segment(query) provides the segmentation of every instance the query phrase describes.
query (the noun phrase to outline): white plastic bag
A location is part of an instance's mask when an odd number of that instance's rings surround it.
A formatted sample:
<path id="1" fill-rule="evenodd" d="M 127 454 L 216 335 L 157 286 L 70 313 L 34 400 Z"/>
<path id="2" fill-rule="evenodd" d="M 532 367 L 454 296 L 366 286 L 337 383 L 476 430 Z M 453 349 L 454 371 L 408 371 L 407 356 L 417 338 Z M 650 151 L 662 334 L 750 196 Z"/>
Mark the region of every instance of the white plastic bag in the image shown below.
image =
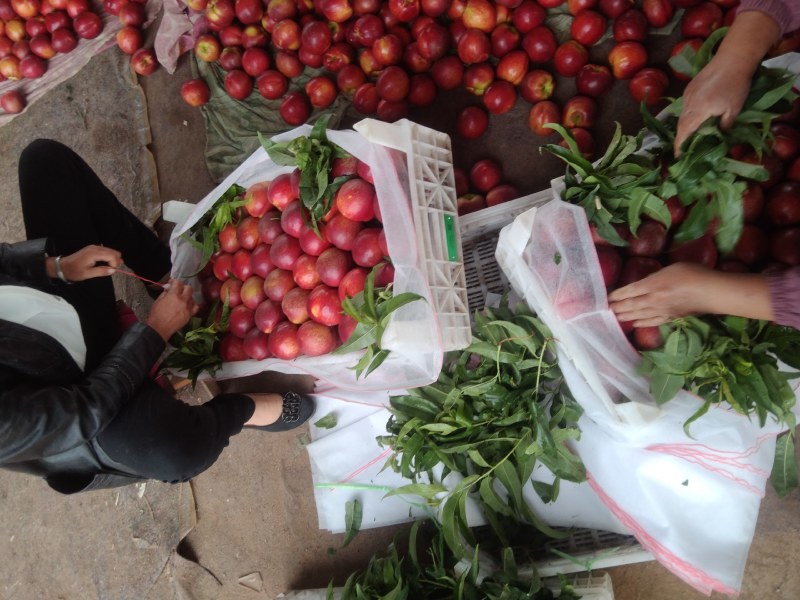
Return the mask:
<path id="1" fill-rule="evenodd" d="M 715 407 L 691 425 L 692 439 L 685 435 L 683 425 L 699 407 L 702 400 L 684 391 L 659 408 L 649 394 L 647 381 L 635 371 L 640 357 L 627 340 L 608 305 L 599 264 L 583 209 L 560 201 L 557 197 L 543 206 L 529 210 L 500 232 L 496 258 L 515 290 L 552 330 L 557 343 L 560 366 L 571 390 L 586 411 L 579 422 L 582 438 L 571 446 L 586 464 L 590 484 L 608 508 L 661 563 L 700 591 L 737 594 L 774 455 L 775 437 L 782 429 L 773 419 L 762 429 L 757 423 L 733 411 Z"/>
<path id="2" fill-rule="evenodd" d="M 420 498 L 415 496 L 383 498 L 389 491 L 413 483 L 384 465 L 391 455 L 391 450 L 378 444 L 377 437 L 389 435 L 386 428 L 390 415 L 388 410 L 375 406 L 388 403 L 388 396 L 375 392 L 368 393 L 335 391 L 315 395 L 317 409 L 314 419 L 330 414 L 336 419 L 336 426 L 332 429 L 321 429 L 312 425 L 310 432 L 313 441 L 308 446 L 316 504 L 320 528 L 337 533 L 345 530 L 345 503 L 358 498 L 363 510 L 362 529 L 387 526 L 435 515 L 431 509 L 425 509 Z M 550 503 L 543 503 L 531 485 L 524 485 L 523 492 L 525 500 L 540 519 L 552 526 L 599 529 L 629 535 L 630 531 L 608 510 L 588 483 L 579 484 L 561 480 L 558 500 Z M 464 477 L 452 472 L 442 481 L 443 464 L 439 464 L 431 471 L 435 481 L 453 490 Z M 485 525 L 478 503 L 470 495 L 467 499 L 467 519 L 470 526 Z M 532 480 L 552 483 L 555 477 L 544 465 L 538 464 L 532 476 Z M 507 494 L 499 483 L 495 490 L 502 498 Z"/>
<path id="3" fill-rule="evenodd" d="M 234 378 L 270 370 L 308 374 L 318 379 L 318 389 L 340 388 L 345 389 L 378 390 L 404 389 L 425 385 L 436 380 L 441 367 L 443 352 L 441 333 L 431 293 L 417 255 L 416 233 L 409 203 L 409 178 L 404 154 L 369 141 L 356 131 L 332 131 L 327 131 L 328 139 L 370 166 L 383 219 L 388 248 L 395 270 L 394 293 L 413 292 L 425 298 L 406 305 L 394 312 L 384 335 L 382 347 L 392 351 L 385 362 L 368 376 L 357 380 L 353 368 L 363 353 L 301 357 L 291 361 L 272 359 L 260 361 L 250 360 L 226 363 L 214 376 L 218 379 Z M 263 148 L 259 148 L 196 206 L 186 221 L 174 231 L 170 239 L 173 261 L 173 275 L 177 277 L 196 272 L 201 258 L 200 252 L 181 237 L 205 214 L 231 185 L 236 184 L 246 187 L 260 181 L 270 180 L 279 174 L 292 171 L 294 167 L 282 167 L 273 163 Z M 311 128 L 306 125 L 272 138 L 279 142 L 310 134 Z M 196 284 L 197 278 L 189 278 L 189 283 Z"/>

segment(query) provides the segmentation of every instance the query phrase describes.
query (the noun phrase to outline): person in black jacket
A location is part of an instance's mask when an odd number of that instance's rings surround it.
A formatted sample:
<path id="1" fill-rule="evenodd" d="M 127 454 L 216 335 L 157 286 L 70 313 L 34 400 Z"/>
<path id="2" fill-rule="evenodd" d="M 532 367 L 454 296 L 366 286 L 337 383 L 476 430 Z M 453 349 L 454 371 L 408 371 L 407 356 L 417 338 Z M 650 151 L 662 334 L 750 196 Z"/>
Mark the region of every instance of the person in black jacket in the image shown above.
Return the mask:
<path id="1" fill-rule="evenodd" d="M 0 467 L 42 476 L 53 489 L 65 493 L 122 485 L 146 479 L 174 482 L 185 481 L 205 470 L 216 460 L 230 439 L 245 426 L 280 432 L 304 423 L 313 411 L 312 399 L 294 394 L 221 394 L 201 406 L 190 406 L 178 400 L 150 379 L 149 373 L 171 335 L 184 326 L 197 311 L 191 287 L 173 279 L 154 303 L 145 322 L 138 322 L 121 334 L 111 275 L 121 265 L 150 280 L 161 281 L 171 269 L 169 249 L 115 198 L 78 154 L 54 140 L 36 140 L 23 151 L 19 165 L 20 190 L 27 242 L 0 245 Z"/>

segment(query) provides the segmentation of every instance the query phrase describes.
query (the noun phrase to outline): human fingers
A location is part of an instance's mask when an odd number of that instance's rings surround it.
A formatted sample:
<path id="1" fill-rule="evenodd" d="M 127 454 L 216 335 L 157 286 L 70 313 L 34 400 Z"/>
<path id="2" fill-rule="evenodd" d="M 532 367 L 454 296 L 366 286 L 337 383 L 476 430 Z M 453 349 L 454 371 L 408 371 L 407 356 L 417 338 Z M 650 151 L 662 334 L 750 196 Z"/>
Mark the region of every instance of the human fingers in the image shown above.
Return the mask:
<path id="1" fill-rule="evenodd" d="M 118 250 L 105 246 L 93 245 L 87 247 L 87 259 L 91 260 L 97 263 L 101 262 L 106 264 L 111 267 L 118 268 L 123 265 L 122 254 Z"/>
<path id="2" fill-rule="evenodd" d="M 652 296 L 639 296 L 611 303 L 609 307 L 615 314 L 619 320 L 628 321 L 634 321 L 641 319 L 653 318 L 659 316 L 665 316 L 662 309 L 654 304 Z"/>
<path id="3" fill-rule="evenodd" d="M 199 307 L 194 301 L 193 294 L 193 288 L 188 284 L 178 279 L 170 279 L 168 283 L 167 292 L 175 296 L 193 315 Z"/>
<path id="4" fill-rule="evenodd" d="M 658 326 L 669 322 L 673 319 L 663 316 L 656 316 L 658 317 L 653 317 L 636 320 L 633 323 L 634 328 L 638 328 L 647 327 Z"/>
<path id="5" fill-rule="evenodd" d="M 106 251 L 100 246 L 89 245 L 74 253 L 58 259 L 65 278 L 69 281 L 83 281 L 87 279 L 112 275 L 114 270 L 110 263 L 122 263 L 118 252 L 110 249 Z"/>
<path id="6" fill-rule="evenodd" d="M 644 293 L 640 288 L 639 282 L 635 282 L 614 290 L 608 295 L 608 303 L 616 303 L 639 296 Z"/>
<path id="7" fill-rule="evenodd" d="M 683 110 L 678 121 L 674 143 L 674 152 L 676 157 L 679 157 L 681 153 L 681 147 L 687 138 L 697 130 L 707 116 L 702 113 L 698 112 L 691 108 Z"/>

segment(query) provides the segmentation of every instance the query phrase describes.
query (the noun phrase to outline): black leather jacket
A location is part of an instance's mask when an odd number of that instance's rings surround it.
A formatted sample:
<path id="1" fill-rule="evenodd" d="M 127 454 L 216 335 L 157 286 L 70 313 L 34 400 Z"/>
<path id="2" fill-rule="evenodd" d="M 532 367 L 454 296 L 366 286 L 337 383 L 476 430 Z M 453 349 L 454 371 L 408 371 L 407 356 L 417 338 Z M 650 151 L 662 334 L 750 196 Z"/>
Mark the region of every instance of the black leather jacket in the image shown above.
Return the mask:
<path id="1" fill-rule="evenodd" d="M 132 482 L 136 477 L 117 469 L 96 444 L 95 437 L 108 425 L 120 408 L 140 391 L 152 365 L 166 347 L 160 336 L 149 326 L 139 322 L 125 332 L 114 348 L 91 373 L 83 373 L 63 346 L 50 336 L 28 327 L 0 319 L 0 466 L 44 477 L 53 488 L 66 494 L 89 488 L 108 487 Z M 33 240 L 14 244 L 0 244 L 0 284 L 26 285 L 46 292 L 64 284 L 48 279 L 45 269 L 46 240 Z"/>

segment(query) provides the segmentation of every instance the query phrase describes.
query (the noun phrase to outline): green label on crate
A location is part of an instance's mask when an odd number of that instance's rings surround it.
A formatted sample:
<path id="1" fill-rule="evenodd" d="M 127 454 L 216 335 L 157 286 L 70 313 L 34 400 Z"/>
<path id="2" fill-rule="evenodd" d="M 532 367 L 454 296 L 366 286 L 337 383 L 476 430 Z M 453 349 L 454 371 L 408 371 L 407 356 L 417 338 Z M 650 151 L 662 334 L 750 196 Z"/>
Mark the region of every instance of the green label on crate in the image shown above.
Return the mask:
<path id="1" fill-rule="evenodd" d="M 444 220 L 446 239 L 448 255 L 448 259 L 453 262 L 458 261 L 457 240 L 456 238 L 455 223 L 453 216 L 445 214 L 443 218 Z"/>

